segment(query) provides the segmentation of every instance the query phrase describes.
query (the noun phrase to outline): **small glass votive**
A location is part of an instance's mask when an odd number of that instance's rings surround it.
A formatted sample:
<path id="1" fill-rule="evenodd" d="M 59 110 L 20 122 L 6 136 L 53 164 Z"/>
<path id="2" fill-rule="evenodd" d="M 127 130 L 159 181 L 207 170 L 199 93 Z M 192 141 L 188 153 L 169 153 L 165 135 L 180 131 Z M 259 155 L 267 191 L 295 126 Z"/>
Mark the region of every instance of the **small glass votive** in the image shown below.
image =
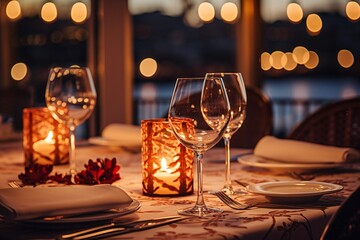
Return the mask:
<path id="1" fill-rule="evenodd" d="M 143 194 L 149 196 L 183 196 L 193 194 L 193 164 L 194 152 L 184 147 L 176 138 L 167 119 L 150 119 L 141 121 L 142 147 L 142 176 Z M 187 124 L 189 128 L 191 128 L 190 124 Z"/>
<path id="2" fill-rule="evenodd" d="M 25 156 L 25 164 L 26 166 L 33 163 L 44 165 L 58 165 L 67 164 L 69 161 L 69 128 L 63 124 L 60 123 L 54 119 L 48 109 L 44 107 L 45 108 L 25 108 L 23 111 L 23 145 Z"/>

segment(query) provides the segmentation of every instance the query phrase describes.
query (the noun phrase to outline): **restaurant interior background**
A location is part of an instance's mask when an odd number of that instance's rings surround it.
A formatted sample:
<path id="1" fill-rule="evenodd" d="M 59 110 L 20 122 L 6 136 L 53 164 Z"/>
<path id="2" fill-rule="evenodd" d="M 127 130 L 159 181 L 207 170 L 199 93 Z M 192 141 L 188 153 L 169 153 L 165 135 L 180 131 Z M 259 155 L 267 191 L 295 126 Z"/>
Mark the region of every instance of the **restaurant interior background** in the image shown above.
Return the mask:
<path id="1" fill-rule="evenodd" d="M 12 98 L 0 106 L 0 114 L 5 107 L 18 108 L 17 113 L 21 112 L 23 98 L 27 107 L 45 106 L 44 95 L 49 68 L 53 66 L 90 65 L 99 95 L 97 109 L 92 119 L 77 130 L 77 135 L 84 138 L 101 132 L 101 128 L 105 123 L 100 123 L 103 105 L 98 103 L 108 94 L 101 81 L 124 82 L 122 78 L 117 79 L 101 78 L 101 74 L 108 65 L 97 60 L 96 54 L 103 51 L 98 42 L 101 35 L 101 21 L 105 21 L 109 28 L 115 29 L 125 24 L 131 35 L 131 56 L 125 59 L 126 63 L 118 62 L 114 64 L 130 64 L 132 113 L 130 123 L 139 125 L 142 119 L 162 117 L 166 114 L 176 77 L 204 76 L 206 72 L 237 71 L 251 67 L 256 74 L 243 74 L 246 83 L 259 87 L 269 96 L 273 106 L 274 116 L 273 134 L 280 137 L 284 136 L 309 113 L 328 102 L 350 97 L 360 95 L 360 6 L 358 1 L 330 0 L 307 1 L 271 0 L 263 0 L 250 4 L 255 8 L 253 14 L 259 13 L 259 18 L 253 17 L 250 24 L 256 28 L 248 29 L 256 39 L 246 38 L 241 31 L 243 18 L 249 15 L 248 0 L 151 0 L 123 0 L 130 17 L 130 22 L 112 22 L 103 18 L 107 13 L 102 4 L 106 1 L 76 0 L 38 0 L 34 1 L 20 0 L 1 0 L 0 37 L 0 99 L 8 94 Z M 21 115 L 13 116 L 2 113 L 0 127 L 11 124 L 16 131 L 21 131 Z M 121 111 L 115 107 L 107 102 L 106 106 L 114 112 Z M 253 63 L 244 61 L 243 55 L 255 59 Z M 88 132 L 92 125 L 95 130 Z M 242 41 L 243 37 L 251 41 Z M 128 37 L 125 31 L 123 38 Z M 248 79 L 250 75 L 255 79 Z"/>

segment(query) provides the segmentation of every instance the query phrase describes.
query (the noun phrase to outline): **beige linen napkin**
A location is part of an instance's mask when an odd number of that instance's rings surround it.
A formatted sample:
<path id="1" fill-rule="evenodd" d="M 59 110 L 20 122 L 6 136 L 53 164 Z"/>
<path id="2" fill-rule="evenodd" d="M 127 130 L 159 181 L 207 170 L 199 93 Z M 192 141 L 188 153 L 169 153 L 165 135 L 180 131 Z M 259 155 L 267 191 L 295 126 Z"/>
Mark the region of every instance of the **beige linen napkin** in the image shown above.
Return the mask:
<path id="1" fill-rule="evenodd" d="M 269 136 L 265 136 L 259 141 L 255 147 L 254 151 L 254 155 L 263 157 L 275 160 L 284 162 L 305 163 L 338 163 L 355 161 L 360 159 L 360 152 L 354 149 L 350 148 L 344 148 L 329 146 L 294 140 L 284 139 L 279 139 L 275 137 Z"/>
<path id="2" fill-rule="evenodd" d="M 103 138 L 108 140 L 122 142 L 127 146 L 141 146 L 142 141 L 141 136 L 141 128 L 138 126 L 125 124 L 113 123 L 105 127 L 102 132 L 102 136 Z"/>
<path id="3" fill-rule="evenodd" d="M 44 217 L 74 215 L 108 210 L 114 208 L 126 207 L 133 201 L 127 193 L 121 189 L 117 187 L 109 185 L 103 185 L 87 186 L 82 185 L 78 186 L 50 187 L 20 188 L 12 188 L 0 189 L 0 215 L 3 215 L 6 220 L 25 220 Z"/>

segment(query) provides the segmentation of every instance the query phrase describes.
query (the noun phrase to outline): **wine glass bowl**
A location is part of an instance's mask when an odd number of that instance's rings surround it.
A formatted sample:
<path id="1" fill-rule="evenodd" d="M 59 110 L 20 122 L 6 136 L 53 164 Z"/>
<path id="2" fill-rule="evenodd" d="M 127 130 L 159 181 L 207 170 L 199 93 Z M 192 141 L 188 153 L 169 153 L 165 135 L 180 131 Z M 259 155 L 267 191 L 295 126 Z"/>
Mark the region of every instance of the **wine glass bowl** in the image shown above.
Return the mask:
<path id="1" fill-rule="evenodd" d="M 182 215 L 203 216 L 211 215 L 222 212 L 221 209 L 206 207 L 203 195 L 203 182 L 202 173 L 203 155 L 207 150 L 216 145 L 223 135 L 230 118 L 230 108 L 224 86 L 221 80 L 204 80 L 204 78 L 178 78 L 176 82 L 169 109 L 168 116 L 170 124 L 177 139 L 186 147 L 194 151 L 196 156 L 197 192 L 197 198 L 195 206 L 187 209 L 179 210 L 178 213 Z"/>
<path id="2" fill-rule="evenodd" d="M 45 99 L 47 107 L 54 118 L 58 121 L 63 123 L 68 126 L 70 131 L 69 146 L 69 154 L 70 172 L 73 178 L 76 172 L 75 159 L 75 128 L 89 118 L 93 111 L 96 103 L 97 96 L 90 70 L 86 67 L 77 67 L 63 68 L 57 67 L 52 69 L 51 67 L 47 83 L 45 95 Z"/>
<path id="3" fill-rule="evenodd" d="M 236 194 L 232 186 L 230 174 L 230 161 L 231 157 L 230 150 L 230 143 L 232 135 L 241 127 L 246 117 L 246 112 L 247 98 L 245 85 L 241 73 L 207 73 L 205 79 L 222 79 L 225 86 L 230 105 L 231 111 L 230 110 L 231 116 L 230 121 L 226 128 L 225 132 L 223 137 L 225 146 L 225 165 L 226 169 L 225 174 L 225 182 L 224 186 L 222 190 L 226 193 L 231 195 Z"/>

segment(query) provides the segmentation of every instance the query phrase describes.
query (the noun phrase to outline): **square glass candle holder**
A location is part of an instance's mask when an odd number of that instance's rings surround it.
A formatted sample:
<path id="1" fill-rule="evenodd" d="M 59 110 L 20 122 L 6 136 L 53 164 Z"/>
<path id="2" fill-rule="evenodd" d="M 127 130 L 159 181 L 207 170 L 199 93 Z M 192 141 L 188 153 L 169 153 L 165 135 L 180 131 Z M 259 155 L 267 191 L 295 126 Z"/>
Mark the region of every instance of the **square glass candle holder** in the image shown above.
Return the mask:
<path id="1" fill-rule="evenodd" d="M 142 176 L 143 194 L 149 196 L 183 196 L 193 194 L 193 166 L 194 152 L 184 147 L 176 138 L 167 119 L 150 119 L 141 121 L 142 147 Z M 189 130 L 192 126 L 188 123 L 183 123 L 188 126 Z"/>
<path id="2" fill-rule="evenodd" d="M 43 165 L 58 165 L 67 164 L 69 161 L 69 128 L 55 120 L 47 108 L 25 108 L 23 111 L 23 145 L 25 156 L 25 164 L 26 166 L 33 163 L 37 163 Z"/>

